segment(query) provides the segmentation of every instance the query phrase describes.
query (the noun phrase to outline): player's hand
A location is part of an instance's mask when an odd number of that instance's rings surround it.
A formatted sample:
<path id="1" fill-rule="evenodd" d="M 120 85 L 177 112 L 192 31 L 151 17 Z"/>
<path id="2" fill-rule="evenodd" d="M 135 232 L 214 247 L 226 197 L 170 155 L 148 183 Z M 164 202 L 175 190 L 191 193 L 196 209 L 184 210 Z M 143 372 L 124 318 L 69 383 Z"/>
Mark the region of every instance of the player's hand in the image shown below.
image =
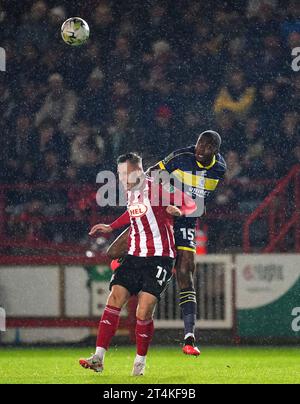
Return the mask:
<path id="1" fill-rule="evenodd" d="M 167 213 L 173 216 L 178 217 L 182 216 L 182 212 L 181 211 L 178 207 L 170 205 L 166 209 Z"/>
<path id="2" fill-rule="evenodd" d="M 93 227 L 89 233 L 90 236 L 92 236 L 96 234 L 97 232 L 106 233 L 111 233 L 113 230 L 111 226 L 110 225 L 102 224 L 98 224 Z"/>

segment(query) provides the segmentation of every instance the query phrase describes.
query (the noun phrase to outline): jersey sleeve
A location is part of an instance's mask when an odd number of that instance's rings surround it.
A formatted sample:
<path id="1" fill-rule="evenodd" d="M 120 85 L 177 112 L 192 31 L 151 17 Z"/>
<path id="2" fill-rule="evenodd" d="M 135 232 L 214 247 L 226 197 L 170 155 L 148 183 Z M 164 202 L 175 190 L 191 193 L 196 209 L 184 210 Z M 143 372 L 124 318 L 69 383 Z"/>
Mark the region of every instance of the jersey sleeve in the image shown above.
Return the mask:
<path id="1" fill-rule="evenodd" d="M 223 180 L 227 170 L 227 165 L 225 159 L 224 160 L 223 156 L 219 155 L 220 159 L 219 160 L 219 170 L 218 175 L 219 173 L 219 179 L 222 180 Z"/>
<path id="2" fill-rule="evenodd" d="M 123 214 L 110 225 L 114 231 L 128 225 L 131 223 L 130 220 L 130 216 L 127 210 L 124 214 Z"/>
<path id="3" fill-rule="evenodd" d="M 171 174 L 173 172 L 178 169 L 182 167 L 182 157 L 183 153 L 192 151 L 192 148 L 189 148 L 185 149 L 180 149 L 173 152 L 164 159 L 159 162 L 158 165 L 161 170 L 165 170 Z"/>

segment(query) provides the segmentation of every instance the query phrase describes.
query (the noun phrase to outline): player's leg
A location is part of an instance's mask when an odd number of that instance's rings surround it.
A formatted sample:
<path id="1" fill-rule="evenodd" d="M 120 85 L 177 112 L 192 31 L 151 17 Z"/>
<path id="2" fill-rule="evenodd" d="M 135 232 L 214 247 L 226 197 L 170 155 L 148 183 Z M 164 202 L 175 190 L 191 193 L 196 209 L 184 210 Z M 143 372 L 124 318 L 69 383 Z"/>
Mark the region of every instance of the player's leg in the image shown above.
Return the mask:
<path id="1" fill-rule="evenodd" d="M 115 334 L 118 329 L 121 309 L 127 302 L 129 300 L 130 294 L 128 290 L 122 286 L 118 285 L 114 285 L 109 296 L 108 300 L 99 324 L 95 354 L 91 358 L 85 359 L 80 359 L 79 363 L 82 367 L 93 370 L 100 373 L 103 372 L 105 355 Z"/>
<path id="2" fill-rule="evenodd" d="M 96 355 L 100 356 L 103 358 L 110 345 L 112 339 L 116 332 L 118 328 L 119 324 L 120 313 L 122 308 L 128 301 L 130 297 L 130 293 L 125 287 L 118 285 L 114 285 L 110 294 L 103 314 L 99 326 L 97 338 L 97 342 Z"/>
<path id="3" fill-rule="evenodd" d="M 193 278 L 195 267 L 194 252 L 182 250 L 178 250 L 178 254 L 176 266 L 177 281 L 180 288 L 180 305 L 184 322 L 184 346 L 183 350 L 185 354 L 199 355 L 199 350 L 194 347 L 195 341 L 195 332 L 197 308 L 196 295 Z"/>
<path id="4" fill-rule="evenodd" d="M 123 257 L 127 254 L 128 250 L 128 238 L 130 230 L 130 228 L 128 228 L 122 233 L 120 235 L 109 247 L 107 251 L 107 254 L 109 258 L 113 260 L 118 259 Z"/>
<path id="5" fill-rule="evenodd" d="M 132 374 L 134 376 L 140 376 L 145 374 L 146 359 L 150 344 L 152 340 L 154 332 L 153 316 L 157 301 L 157 298 L 153 295 L 146 292 L 141 292 L 139 295 L 136 315 L 137 319 L 136 328 L 136 343 L 137 351 L 133 369 Z"/>
<path id="6" fill-rule="evenodd" d="M 177 280 L 180 291 L 180 305 L 184 323 L 184 344 L 183 353 L 199 356 L 199 350 L 194 347 L 195 343 L 195 330 L 197 309 L 196 294 L 194 284 L 195 258 L 196 247 L 195 240 L 195 232 L 196 218 L 183 218 L 176 219 L 175 226 L 175 235 L 177 250 L 176 272 Z"/>
<path id="7" fill-rule="evenodd" d="M 131 294 L 135 294 L 139 275 L 137 273 L 131 258 L 127 256 L 125 257 L 121 266 L 113 274 L 110 284 L 110 290 L 111 292 L 108 299 L 107 304 L 99 324 L 96 349 L 96 354 L 87 360 L 80 360 L 80 363 L 83 367 L 92 369 L 98 372 L 103 371 L 103 366 L 105 354 L 109 347 L 110 343 L 118 328 L 121 309 L 128 300 Z"/>
<path id="8" fill-rule="evenodd" d="M 139 295 L 139 300 L 137 310 L 136 340 L 137 344 L 137 353 L 133 370 L 133 375 L 140 375 L 144 374 L 147 353 L 154 334 L 154 328 L 153 317 L 156 305 L 162 295 L 166 289 L 173 275 L 172 271 L 174 266 L 174 260 L 170 258 L 158 257 L 144 259 L 141 268 L 143 286 Z"/>

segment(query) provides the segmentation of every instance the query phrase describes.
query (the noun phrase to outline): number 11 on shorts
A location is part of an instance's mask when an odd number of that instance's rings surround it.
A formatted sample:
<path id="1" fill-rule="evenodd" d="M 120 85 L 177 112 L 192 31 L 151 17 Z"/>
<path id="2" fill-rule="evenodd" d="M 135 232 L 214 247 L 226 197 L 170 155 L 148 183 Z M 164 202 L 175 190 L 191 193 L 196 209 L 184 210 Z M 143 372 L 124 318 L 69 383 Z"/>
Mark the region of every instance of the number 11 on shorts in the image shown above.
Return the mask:
<path id="1" fill-rule="evenodd" d="M 161 286 L 166 280 L 167 274 L 167 272 L 163 267 L 159 266 L 158 267 L 157 266 L 158 270 L 156 277 L 159 281 L 158 281 Z M 162 274 L 163 276 L 161 280 L 161 278 Z"/>

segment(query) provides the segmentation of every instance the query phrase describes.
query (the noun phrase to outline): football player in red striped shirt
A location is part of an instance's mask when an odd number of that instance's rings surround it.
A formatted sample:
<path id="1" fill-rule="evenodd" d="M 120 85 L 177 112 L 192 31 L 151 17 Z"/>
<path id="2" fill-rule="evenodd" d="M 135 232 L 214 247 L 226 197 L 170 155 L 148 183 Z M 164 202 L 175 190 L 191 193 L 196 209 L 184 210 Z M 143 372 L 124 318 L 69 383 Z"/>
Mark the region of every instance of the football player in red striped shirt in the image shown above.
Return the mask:
<path id="1" fill-rule="evenodd" d="M 172 193 L 166 192 L 162 186 L 154 183 L 154 181 L 146 176 L 143 170 L 141 157 L 134 153 L 130 153 L 119 157 L 118 162 L 118 172 L 120 180 L 127 192 L 127 211 L 111 225 L 99 224 L 91 229 L 90 236 L 98 232 L 109 233 L 117 229 L 130 225 L 130 231 L 128 239 L 128 253 L 119 268 L 115 271 L 110 284 L 111 293 L 99 325 L 96 353 L 90 359 L 80 359 L 80 365 L 98 372 L 103 372 L 104 358 L 113 337 L 117 331 L 121 309 L 133 294 L 138 296 L 136 335 L 137 351 L 132 374 L 135 376 L 144 375 L 147 353 L 154 333 L 153 316 L 157 302 L 167 287 L 172 277 L 172 271 L 175 263 L 176 251 L 173 227 L 173 217 L 190 214 L 196 210 L 196 205 L 193 199 L 179 191 Z M 180 207 L 175 206 L 176 202 Z"/>

